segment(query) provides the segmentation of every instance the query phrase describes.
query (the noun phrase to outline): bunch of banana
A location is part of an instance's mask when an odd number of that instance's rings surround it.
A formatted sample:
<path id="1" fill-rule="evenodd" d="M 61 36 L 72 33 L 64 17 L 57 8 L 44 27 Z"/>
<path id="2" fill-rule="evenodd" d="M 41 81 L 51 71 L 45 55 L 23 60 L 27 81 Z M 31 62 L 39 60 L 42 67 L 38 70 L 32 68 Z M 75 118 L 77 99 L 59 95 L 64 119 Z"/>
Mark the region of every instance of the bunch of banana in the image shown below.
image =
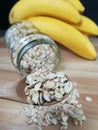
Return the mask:
<path id="1" fill-rule="evenodd" d="M 16 22 L 22 19 L 26 19 L 33 16 L 43 15 L 48 16 L 55 17 L 62 20 L 71 22 L 72 23 L 79 23 L 81 19 L 79 13 L 75 7 L 66 0 L 27 0 L 29 1 L 25 0 L 20 0 L 20 1 L 16 3 L 14 7 L 12 9 L 9 15 L 9 19 L 10 23 Z"/>
<path id="2" fill-rule="evenodd" d="M 85 8 L 79 0 L 21 0 L 15 4 L 12 8 L 9 15 L 9 20 L 10 24 L 23 20 L 29 21 L 33 23 L 41 32 L 45 33 L 51 37 L 51 38 L 68 48 L 73 52 L 80 56 L 85 58 L 91 60 L 95 59 L 97 55 L 96 52 L 96 51 L 88 36 L 91 35 L 97 36 L 98 34 L 98 27 L 93 21 L 82 14 L 85 9 Z"/>

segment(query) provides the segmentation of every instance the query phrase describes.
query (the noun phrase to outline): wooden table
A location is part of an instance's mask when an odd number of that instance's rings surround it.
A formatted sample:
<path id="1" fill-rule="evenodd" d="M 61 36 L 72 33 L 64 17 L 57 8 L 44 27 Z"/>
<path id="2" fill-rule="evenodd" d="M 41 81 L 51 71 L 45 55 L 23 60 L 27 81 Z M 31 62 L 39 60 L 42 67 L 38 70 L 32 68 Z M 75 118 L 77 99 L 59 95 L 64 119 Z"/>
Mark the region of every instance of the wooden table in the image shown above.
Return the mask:
<path id="1" fill-rule="evenodd" d="M 60 47 L 61 51 L 61 61 L 59 65 L 58 70 L 61 70 L 65 72 L 76 85 L 77 83 L 77 87 L 80 93 L 80 102 L 83 104 L 83 108 L 85 112 L 87 119 L 83 124 L 82 126 L 77 126 L 69 125 L 69 126 L 68 130 L 98 130 L 98 56 L 97 59 L 94 61 L 89 61 L 82 58 L 74 54 L 66 48 Z M 34 130 L 34 126 L 33 125 L 29 126 L 25 123 L 26 120 L 24 116 L 20 114 L 20 110 L 22 110 L 24 106 L 24 104 L 19 102 L 13 101 L 6 99 L 0 99 L 0 130 Z M 9 51 L 8 53 L 8 48 L 6 47 L 4 42 L 2 38 L 0 40 L 0 91 L 2 87 L 10 85 L 17 80 L 21 79 L 21 77 L 16 71 L 11 62 L 10 55 Z M 96 48 L 96 49 L 98 53 L 98 38 L 91 38 L 91 40 Z M 45 130 L 58 130 L 58 126 L 51 126 L 49 127 L 42 128 Z M 91 102 L 84 101 L 86 96 L 89 96 L 94 100 Z"/>

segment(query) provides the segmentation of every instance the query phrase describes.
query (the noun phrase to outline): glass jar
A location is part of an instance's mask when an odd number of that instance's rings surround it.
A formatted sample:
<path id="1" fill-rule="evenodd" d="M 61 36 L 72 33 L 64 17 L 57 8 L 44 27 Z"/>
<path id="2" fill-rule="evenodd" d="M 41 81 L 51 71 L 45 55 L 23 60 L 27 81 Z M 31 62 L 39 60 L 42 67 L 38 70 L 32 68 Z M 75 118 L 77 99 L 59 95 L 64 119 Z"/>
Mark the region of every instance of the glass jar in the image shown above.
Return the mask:
<path id="1" fill-rule="evenodd" d="M 11 25 L 7 30 L 5 34 L 5 38 L 7 46 L 11 49 L 13 50 L 15 47 L 15 45 L 16 47 L 18 43 L 19 44 L 20 39 L 26 36 L 27 35 L 31 34 L 32 33 L 36 33 L 40 31 L 34 26 L 33 25 L 31 22 L 27 22 L 23 21 L 21 22 L 19 22 Z"/>
<path id="2" fill-rule="evenodd" d="M 11 56 L 12 62 L 17 69 L 19 73 L 23 76 L 25 76 L 30 73 L 32 72 L 39 71 L 41 72 L 46 71 L 50 71 L 55 70 L 59 62 L 60 58 L 60 51 L 58 47 L 54 41 L 48 36 L 47 35 L 40 32 L 37 28 L 32 25 L 32 23 L 26 22 L 20 22 L 13 25 L 6 31 L 5 36 L 6 43 L 10 49 Z"/>

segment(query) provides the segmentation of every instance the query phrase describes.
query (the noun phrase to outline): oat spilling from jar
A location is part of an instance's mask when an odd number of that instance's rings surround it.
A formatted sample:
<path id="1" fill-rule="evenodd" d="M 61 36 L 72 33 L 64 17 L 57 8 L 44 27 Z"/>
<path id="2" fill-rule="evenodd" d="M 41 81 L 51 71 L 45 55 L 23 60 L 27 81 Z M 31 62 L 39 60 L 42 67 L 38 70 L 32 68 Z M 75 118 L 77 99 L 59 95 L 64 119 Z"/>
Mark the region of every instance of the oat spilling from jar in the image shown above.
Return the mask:
<path id="1" fill-rule="evenodd" d="M 27 123 L 30 124 L 36 123 L 39 127 L 37 128 L 42 129 L 43 126 L 55 125 L 60 124 L 60 130 L 63 130 L 68 128 L 68 124 L 71 123 L 72 123 L 75 125 L 82 125 L 82 122 L 87 119 L 86 118 L 82 109 L 82 105 L 78 102 L 79 94 L 76 88 L 74 88 L 72 83 L 68 79 L 66 75 L 62 72 L 43 72 L 45 73 L 35 72 L 37 73 L 32 73 L 27 76 L 27 78 L 26 83 L 28 84 L 25 89 L 25 94 L 26 94 L 28 99 L 27 99 L 30 104 L 29 105 L 25 105 L 24 110 L 21 111 L 21 113 L 25 115 L 27 118 Z M 56 100 L 55 104 L 51 104 L 52 100 Z M 48 105 L 44 105 L 43 103 L 48 101 Z M 38 104 L 39 105 L 34 105 L 34 104 Z M 60 97 L 59 99 L 59 95 L 61 95 Z M 57 95 L 57 97 L 54 96 Z M 45 95 L 44 93 L 45 90 Z M 56 90 L 57 88 L 57 92 Z"/>

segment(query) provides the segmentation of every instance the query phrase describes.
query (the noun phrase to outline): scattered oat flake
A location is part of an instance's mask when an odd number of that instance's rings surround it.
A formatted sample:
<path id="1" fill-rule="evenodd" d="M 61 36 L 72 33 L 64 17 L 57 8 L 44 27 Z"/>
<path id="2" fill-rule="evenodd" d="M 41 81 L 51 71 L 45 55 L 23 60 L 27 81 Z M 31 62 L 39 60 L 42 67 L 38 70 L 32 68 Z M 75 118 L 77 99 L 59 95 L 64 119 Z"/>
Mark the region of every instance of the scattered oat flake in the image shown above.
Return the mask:
<path id="1" fill-rule="evenodd" d="M 78 84 L 76 82 L 72 82 L 73 86 L 77 87 Z"/>
<path id="2" fill-rule="evenodd" d="M 85 99 L 87 102 L 91 102 L 92 100 L 92 98 L 87 96 L 86 95 Z"/>

